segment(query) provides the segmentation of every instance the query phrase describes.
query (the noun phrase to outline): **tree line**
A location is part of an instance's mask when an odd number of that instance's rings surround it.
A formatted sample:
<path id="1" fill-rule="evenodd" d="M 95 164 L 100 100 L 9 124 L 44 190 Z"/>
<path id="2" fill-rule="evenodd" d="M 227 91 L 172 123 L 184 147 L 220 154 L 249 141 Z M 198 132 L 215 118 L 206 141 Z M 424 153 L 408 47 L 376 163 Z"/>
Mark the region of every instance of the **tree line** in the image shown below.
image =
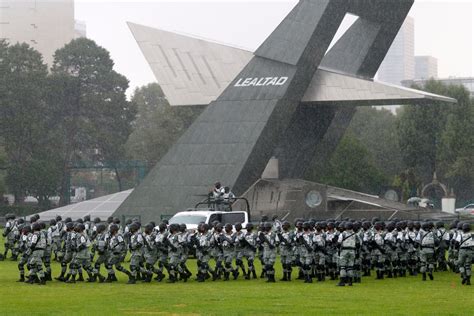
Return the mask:
<path id="1" fill-rule="evenodd" d="M 87 161 L 114 169 L 121 190 L 121 162 L 131 160 L 143 160 L 153 167 L 202 111 L 205 107 L 171 107 L 159 85 L 154 83 L 136 89 L 131 99 L 127 100 L 128 79 L 114 70 L 114 63 L 108 51 L 89 39 L 81 38 L 72 41 L 56 52 L 50 69 L 44 64 L 41 54 L 26 44 L 9 45 L 4 41 L 0 41 L 0 194 L 7 192 L 13 194 L 18 202 L 28 195 L 34 196 L 44 208 L 49 207 L 50 196 L 60 196 L 63 205 L 67 200 L 71 169 L 76 165 Z M 474 134 L 470 130 L 474 122 L 474 103 L 466 89 L 460 86 L 447 86 L 431 80 L 423 89 L 458 99 L 458 103 L 449 105 L 435 102 L 429 105 L 409 105 L 401 107 L 396 115 L 389 111 L 366 107 L 359 108 L 345 135 L 335 152 L 329 164 L 322 174 L 312 174 L 312 180 L 359 191 L 377 194 L 383 186 L 400 186 L 404 199 L 416 194 L 422 184 L 430 182 L 436 170 L 439 179 L 447 183 L 462 201 L 473 199 L 474 179 Z"/>

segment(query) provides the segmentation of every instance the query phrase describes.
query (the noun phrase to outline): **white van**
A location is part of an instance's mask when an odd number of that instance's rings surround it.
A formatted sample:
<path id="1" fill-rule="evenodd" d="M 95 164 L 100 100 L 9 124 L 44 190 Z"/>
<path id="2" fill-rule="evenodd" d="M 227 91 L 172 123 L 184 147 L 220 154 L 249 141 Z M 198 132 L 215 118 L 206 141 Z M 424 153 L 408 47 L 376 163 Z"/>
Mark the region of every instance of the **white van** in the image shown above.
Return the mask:
<path id="1" fill-rule="evenodd" d="M 209 225 L 215 221 L 223 224 L 229 223 L 233 225 L 236 223 L 242 223 L 243 228 L 249 221 L 248 213 L 244 211 L 227 211 L 195 210 L 190 211 L 186 211 L 177 213 L 173 217 L 169 219 L 169 224 L 186 224 L 188 230 L 196 230 L 199 223 L 203 222 L 209 224 Z"/>

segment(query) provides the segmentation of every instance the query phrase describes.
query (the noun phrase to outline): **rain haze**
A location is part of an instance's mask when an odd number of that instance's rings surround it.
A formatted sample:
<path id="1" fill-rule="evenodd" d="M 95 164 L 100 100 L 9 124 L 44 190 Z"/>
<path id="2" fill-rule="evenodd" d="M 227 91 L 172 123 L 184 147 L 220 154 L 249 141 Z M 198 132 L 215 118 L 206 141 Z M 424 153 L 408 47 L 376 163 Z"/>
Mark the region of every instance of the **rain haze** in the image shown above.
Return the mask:
<path id="1" fill-rule="evenodd" d="M 124 74 L 130 81 L 129 96 L 136 87 L 156 81 L 150 69 L 126 23 L 130 22 L 161 29 L 213 40 L 253 51 L 264 41 L 295 5 L 298 1 L 239 1 L 235 0 L 213 1 L 161 1 L 155 0 L 135 2 L 125 1 L 100 1 L 76 0 L 75 15 L 78 20 L 85 21 L 87 25 L 87 36 L 110 51 L 118 72 Z M 473 18 L 474 1 L 430 1 L 416 0 L 409 15 L 415 19 L 415 55 L 430 55 L 438 58 L 439 68 L 439 77 L 471 77 L 474 72 Z M 354 18 L 347 17 L 339 32 L 339 37 L 349 27 Z"/>

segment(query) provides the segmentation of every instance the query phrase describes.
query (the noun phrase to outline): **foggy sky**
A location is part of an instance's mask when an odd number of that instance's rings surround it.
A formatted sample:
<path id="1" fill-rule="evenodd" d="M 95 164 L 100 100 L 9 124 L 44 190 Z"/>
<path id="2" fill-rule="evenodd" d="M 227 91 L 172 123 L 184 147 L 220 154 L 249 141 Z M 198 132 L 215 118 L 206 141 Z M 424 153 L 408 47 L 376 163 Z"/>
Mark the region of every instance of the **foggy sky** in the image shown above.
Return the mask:
<path id="1" fill-rule="evenodd" d="M 87 22 L 87 36 L 111 52 L 112 57 L 116 64 L 115 69 L 126 76 L 130 81 L 129 96 L 135 88 L 155 81 L 153 74 L 126 24 L 127 21 L 171 31 L 199 36 L 254 51 L 268 36 L 296 4 L 298 0 L 271 0 L 243 1 L 235 0 L 205 1 L 199 0 L 175 1 L 171 2 L 158 0 L 127 1 L 107 0 L 98 1 L 84 0 L 76 0 L 75 15 L 77 19 Z M 415 20 L 415 55 L 430 55 L 438 58 L 439 76 L 444 77 L 454 76 L 459 77 L 474 76 L 474 29 L 473 25 L 474 7 L 474 0 L 454 1 L 416 0 L 410 14 Z M 344 28 L 349 27 L 346 22 Z"/>

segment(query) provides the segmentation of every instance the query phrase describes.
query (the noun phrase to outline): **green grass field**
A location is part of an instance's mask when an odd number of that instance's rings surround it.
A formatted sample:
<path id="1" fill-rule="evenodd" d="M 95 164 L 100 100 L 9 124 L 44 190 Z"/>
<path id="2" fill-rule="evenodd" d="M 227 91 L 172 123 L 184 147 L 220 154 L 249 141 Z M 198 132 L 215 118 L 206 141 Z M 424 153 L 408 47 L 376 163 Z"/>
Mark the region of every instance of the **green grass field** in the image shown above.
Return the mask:
<path id="1" fill-rule="evenodd" d="M 44 286 L 17 283 L 18 276 L 17 263 L 9 260 L 0 263 L 0 315 L 177 315 L 296 315 L 301 314 L 318 315 L 474 315 L 474 287 L 461 286 L 459 276 L 452 273 L 436 273 L 434 281 L 422 282 L 419 276 L 378 281 L 373 278 L 364 278 L 362 284 L 356 284 L 352 287 L 336 287 L 334 280 L 321 283 L 305 284 L 301 281 L 283 282 L 268 284 L 263 280 L 240 280 L 225 282 L 221 281 L 200 283 L 191 280 L 186 283 L 167 284 L 159 283 L 126 285 L 127 277 L 118 272 L 119 283 L 111 284 L 90 284 L 86 283 L 66 284 L 54 281 Z M 53 264 L 53 275 L 58 276 L 60 268 L 58 264 Z M 188 265 L 195 271 L 195 261 L 191 259 Z M 277 277 L 282 275 L 278 264 Z M 3 240 L 0 249 L 3 254 Z"/>

